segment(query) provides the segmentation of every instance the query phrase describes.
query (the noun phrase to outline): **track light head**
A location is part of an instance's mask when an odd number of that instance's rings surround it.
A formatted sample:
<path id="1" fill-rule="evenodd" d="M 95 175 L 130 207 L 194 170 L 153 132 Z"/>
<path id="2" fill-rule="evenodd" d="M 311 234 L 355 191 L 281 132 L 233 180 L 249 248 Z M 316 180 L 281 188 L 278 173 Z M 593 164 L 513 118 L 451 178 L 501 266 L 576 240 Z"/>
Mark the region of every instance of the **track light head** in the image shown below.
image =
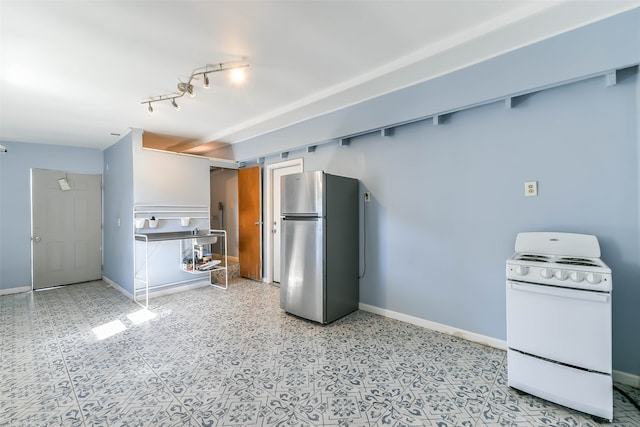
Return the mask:
<path id="1" fill-rule="evenodd" d="M 178 83 L 177 87 L 180 92 L 184 94 L 185 92 L 189 94 L 192 97 L 196 96 L 195 95 L 194 89 L 192 84 L 188 83 L 181 82 L 179 83 Z"/>
<path id="2" fill-rule="evenodd" d="M 152 106 L 150 101 L 148 104 L 148 111 L 149 113 L 153 113 L 153 111 L 154 111 Z"/>
<path id="3" fill-rule="evenodd" d="M 204 82 L 203 87 L 205 88 L 209 88 L 210 86 L 209 78 L 208 78 L 207 74 L 203 74 Z"/>
<path id="4" fill-rule="evenodd" d="M 178 105 L 174 97 L 172 100 L 171 98 L 171 103 L 176 110 L 180 110 L 181 107 Z"/>

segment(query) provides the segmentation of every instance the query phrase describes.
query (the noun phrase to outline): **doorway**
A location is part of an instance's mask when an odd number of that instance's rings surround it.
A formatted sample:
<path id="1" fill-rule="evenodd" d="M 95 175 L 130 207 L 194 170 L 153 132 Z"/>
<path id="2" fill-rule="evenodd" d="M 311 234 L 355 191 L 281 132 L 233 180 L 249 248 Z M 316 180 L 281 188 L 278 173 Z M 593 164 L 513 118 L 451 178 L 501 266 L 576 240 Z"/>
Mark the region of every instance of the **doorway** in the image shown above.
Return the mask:
<path id="1" fill-rule="evenodd" d="M 238 258 L 238 170 L 215 167 L 211 167 L 210 172 L 210 227 L 213 229 L 225 230 L 227 233 L 227 255 L 236 259 Z M 224 244 L 221 239 L 216 245 Z"/>
<path id="2" fill-rule="evenodd" d="M 269 267 L 266 276 L 268 282 L 280 283 L 280 246 L 281 240 L 280 221 L 281 211 L 280 200 L 281 196 L 280 189 L 280 177 L 295 173 L 303 172 L 303 158 L 275 163 L 267 166 L 268 177 L 267 200 L 267 222 L 268 226 L 267 249 L 268 253 L 267 256 L 270 261 L 268 264 Z"/>
<path id="3" fill-rule="evenodd" d="M 53 170 L 31 169 L 32 263 L 32 289 L 37 289 L 102 279 L 102 175 L 79 174 Z"/>

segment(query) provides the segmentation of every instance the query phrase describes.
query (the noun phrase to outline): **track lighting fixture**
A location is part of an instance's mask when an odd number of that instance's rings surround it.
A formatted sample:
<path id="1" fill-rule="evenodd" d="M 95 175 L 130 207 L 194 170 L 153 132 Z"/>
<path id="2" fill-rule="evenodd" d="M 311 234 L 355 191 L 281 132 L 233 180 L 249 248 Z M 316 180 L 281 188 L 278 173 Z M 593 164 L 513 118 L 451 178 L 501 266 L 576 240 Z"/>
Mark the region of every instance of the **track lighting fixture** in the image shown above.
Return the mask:
<path id="1" fill-rule="evenodd" d="M 151 114 L 154 110 L 151 103 L 162 101 L 169 101 L 177 111 L 181 107 L 176 103 L 176 99 L 188 94 L 193 98 L 195 95 L 195 91 L 192 82 L 201 75 L 203 78 L 203 87 L 209 88 L 210 82 L 208 74 L 217 72 L 230 70 L 235 73 L 241 69 L 249 66 L 248 62 L 243 60 L 216 64 L 212 65 L 209 64 L 202 68 L 196 69 L 192 72 L 188 80 L 189 81 L 177 83 L 177 92 L 172 93 L 149 98 L 140 102 L 143 104 L 148 104 L 148 110 Z"/>
<path id="2" fill-rule="evenodd" d="M 189 83 L 184 83 L 182 82 L 177 85 L 179 91 L 183 94 L 186 92 L 187 93 L 192 97 L 196 96 L 193 88 L 193 85 Z"/>

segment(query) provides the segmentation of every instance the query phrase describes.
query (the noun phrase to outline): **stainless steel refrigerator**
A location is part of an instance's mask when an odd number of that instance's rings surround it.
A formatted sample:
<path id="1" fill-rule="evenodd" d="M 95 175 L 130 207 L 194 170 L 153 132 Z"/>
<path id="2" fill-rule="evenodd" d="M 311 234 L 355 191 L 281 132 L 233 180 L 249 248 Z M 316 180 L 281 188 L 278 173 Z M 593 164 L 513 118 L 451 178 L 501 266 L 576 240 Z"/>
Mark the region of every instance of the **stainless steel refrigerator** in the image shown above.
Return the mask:
<path id="1" fill-rule="evenodd" d="M 325 324 L 329 323 L 358 309 L 359 295 L 359 225 L 358 180 L 327 174 L 322 171 L 315 171 L 289 175 L 281 177 L 281 205 L 282 219 L 280 307 L 290 314 Z"/>

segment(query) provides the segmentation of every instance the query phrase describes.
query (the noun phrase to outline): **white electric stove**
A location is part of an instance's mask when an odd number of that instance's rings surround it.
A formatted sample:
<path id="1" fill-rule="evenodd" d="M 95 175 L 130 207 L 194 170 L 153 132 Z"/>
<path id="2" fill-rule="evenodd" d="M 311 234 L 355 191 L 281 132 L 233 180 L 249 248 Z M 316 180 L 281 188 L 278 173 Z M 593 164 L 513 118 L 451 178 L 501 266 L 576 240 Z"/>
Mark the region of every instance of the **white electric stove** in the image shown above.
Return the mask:
<path id="1" fill-rule="evenodd" d="M 612 282 L 611 271 L 600 258 L 600 247 L 596 236 L 580 234 L 549 232 L 529 232 L 516 235 L 515 254 L 506 261 L 507 331 L 508 357 L 508 382 L 510 386 L 559 404 L 609 420 L 613 419 L 611 303 Z"/>

